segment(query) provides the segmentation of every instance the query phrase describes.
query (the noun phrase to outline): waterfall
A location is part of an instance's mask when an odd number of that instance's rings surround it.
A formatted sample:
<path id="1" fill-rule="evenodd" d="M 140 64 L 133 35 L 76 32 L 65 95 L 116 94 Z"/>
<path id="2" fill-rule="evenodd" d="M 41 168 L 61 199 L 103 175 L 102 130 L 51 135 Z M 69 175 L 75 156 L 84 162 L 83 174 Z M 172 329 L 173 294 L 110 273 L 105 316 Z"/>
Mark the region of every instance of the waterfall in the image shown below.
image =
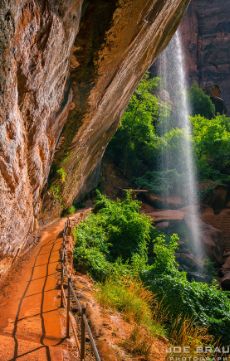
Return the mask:
<path id="1" fill-rule="evenodd" d="M 176 182 L 177 186 L 177 192 L 182 197 L 184 204 L 189 210 L 188 212 L 189 216 L 187 220 L 190 226 L 190 239 L 192 242 L 192 248 L 196 256 L 201 260 L 203 253 L 201 243 L 200 221 L 199 212 L 199 204 L 197 192 L 196 169 L 194 162 L 193 152 L 191 139 L 190 108 L 189 104 L 182 42 L 179 31 L 177 32 L 167 48 L 160 57 L 158 66 L 160 79 L 160 97 L 163 104 L 158 127 L 158 131 L 162 137 L 166 136 L 167 139 L 170 139 L 170 133 L 177 132 L 177 135 L 174 134 L 174 143 L 169 150 L 163 146 L 161 159 L 159 169 L 162 173 L 176 170 L 177 174 Z M 162 197 L 167 197 L 173 194 L 173 190 L 169 191 L 162 191 Z"/>

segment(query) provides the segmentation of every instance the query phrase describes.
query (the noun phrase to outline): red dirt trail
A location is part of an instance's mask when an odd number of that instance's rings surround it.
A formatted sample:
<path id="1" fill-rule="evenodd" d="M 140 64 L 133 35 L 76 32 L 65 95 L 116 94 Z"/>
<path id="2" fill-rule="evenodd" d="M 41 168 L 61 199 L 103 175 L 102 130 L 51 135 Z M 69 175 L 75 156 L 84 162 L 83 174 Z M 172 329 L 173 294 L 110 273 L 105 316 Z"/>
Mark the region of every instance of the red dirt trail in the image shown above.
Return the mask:
<path id="1" fill-rule="evenodd" d="M 61 232 L 63 230 L 65 219 L 62 219 L 42 229 L 40 243 L 29 253 L 11 273 L 6 286 L 1 290 L 0 301 L 0 361 L 8 361 L 13 360 L 30 361 L 61 361 L 65 360 L 65 348 L 63 344 L 65 329 L 65 320 L 63 315 L 63 311 L 60 307 L 60 292 L 57 288 L 57 284 L 60 277 L 60 272 L 58 272 L 59 262 L 59 251 L 62 243 Z"/>

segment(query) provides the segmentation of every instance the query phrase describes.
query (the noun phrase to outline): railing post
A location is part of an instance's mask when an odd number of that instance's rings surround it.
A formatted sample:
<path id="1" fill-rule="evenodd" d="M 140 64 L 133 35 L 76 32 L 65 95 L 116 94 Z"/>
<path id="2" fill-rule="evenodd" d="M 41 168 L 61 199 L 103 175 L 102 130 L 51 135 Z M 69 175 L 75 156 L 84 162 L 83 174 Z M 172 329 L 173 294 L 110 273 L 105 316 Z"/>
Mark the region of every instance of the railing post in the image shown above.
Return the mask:
<path id="1" fill-rule="evenodd" d="M 63 288 L 64 280 L 64 271 L 63 256 L 63 251 L 62 253 L 62 259 L 61 263 L 62 261 L 61 276 L 61 308 L 64 307 L 63 296 L 64 286 Z"/>
<path id="2" fill-rule="evenodd" d="M 85 359 L 85 324 L 84 317 L 86 312 L 86 308 L 84 307 L 82 308 L 81 323 L 81 348 L 80 357 L 80 361 L 84 361 Z"/>
<path id="3" fill-rule="evenodd" d="M 66 332 L 66 337 L 69 338 L 70 336 L 70 306 L 71 296 L 71 292 L 70 285 L 71 279 L 72 278 L 68 277 L 68 283 L 67 300 L 67 311 Z"/>

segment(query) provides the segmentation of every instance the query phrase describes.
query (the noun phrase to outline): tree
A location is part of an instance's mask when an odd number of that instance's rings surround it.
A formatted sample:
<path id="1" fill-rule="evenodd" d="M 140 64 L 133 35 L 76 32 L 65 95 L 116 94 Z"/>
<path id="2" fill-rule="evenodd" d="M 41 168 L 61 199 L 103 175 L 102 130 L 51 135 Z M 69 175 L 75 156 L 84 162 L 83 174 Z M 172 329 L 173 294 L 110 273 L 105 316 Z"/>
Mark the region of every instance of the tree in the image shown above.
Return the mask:
<path id="1" fill-rule="evenodd" d="M 203 178 L 216 180 L 219 179 L 228 180 L 230 172 L 230 156 L 229 158 L 230 150 L 230 119 L 222 115 L 210 120 L 205 118 L 201 116 L 196 116 L 191 119 L 193 127 L 193 139 L 198 162 L 198 167 L 200 174 Z"/>
<path id="2" fill-rule="evenodd" d="M 199 115 L 203 116 L 208 119 L 210 119 L 215 116 L 215 105 L 212 103 L 211 98 L 197 85 L 195 84 L 191 87 L 190 92 L 190 100 L 192 115 Z"/>
<path id="3" fill-rule="evenodd" d="M 133 96 L 123 117 L 119 129 L 111 142 L 108 149 L 108 153 L 112 159 L 121 169 L 124 175 L 130 178 L 137 177 L 150 168 L 152 168 L 156 159 L 156 141 L 157 137 L 155 131 L 154 123 L 158 117 L 159 109 L 158 100 L 154 94 L 154 92 L 158 84 L 158 78 L 151 79 L 147 74 L 139 85 Z"/>

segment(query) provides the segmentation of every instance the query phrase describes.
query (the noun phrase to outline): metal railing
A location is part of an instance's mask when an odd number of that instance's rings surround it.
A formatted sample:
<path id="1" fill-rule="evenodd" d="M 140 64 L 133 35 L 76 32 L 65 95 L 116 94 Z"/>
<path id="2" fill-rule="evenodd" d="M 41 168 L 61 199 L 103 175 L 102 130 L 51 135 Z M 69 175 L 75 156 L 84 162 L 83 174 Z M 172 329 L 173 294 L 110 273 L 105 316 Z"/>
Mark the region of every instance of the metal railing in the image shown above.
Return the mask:
<path id="1" fill-rule="evenodd" d="M 101 359 L 92 333 L 86 313 L 86 307 L 82 306 L 78 298 L 74 289 L 74 284 L 69 271 L 68 273 L 68 264 L 66 244 L 67 240 L 68 231 L 71 230 L 69 218 L 65 224 L 63 235 L 63 242 L 61 252 L 61 307 L 66 307 L 66 338 L 70 338 L 70 332 L 71 328 L 75 339 L 76 345 L 79 351 L 80 361 L 85 361 L 86 353 L 86 335 L 88 335 L 92 351 L 95 357 L 96 361 L 101 361 Z M 76 305 L 77 314 L 80 318 L 80 341 L 77 333 L 73 316 L 71 312 L 71 298 L 75 301 Z"/>

